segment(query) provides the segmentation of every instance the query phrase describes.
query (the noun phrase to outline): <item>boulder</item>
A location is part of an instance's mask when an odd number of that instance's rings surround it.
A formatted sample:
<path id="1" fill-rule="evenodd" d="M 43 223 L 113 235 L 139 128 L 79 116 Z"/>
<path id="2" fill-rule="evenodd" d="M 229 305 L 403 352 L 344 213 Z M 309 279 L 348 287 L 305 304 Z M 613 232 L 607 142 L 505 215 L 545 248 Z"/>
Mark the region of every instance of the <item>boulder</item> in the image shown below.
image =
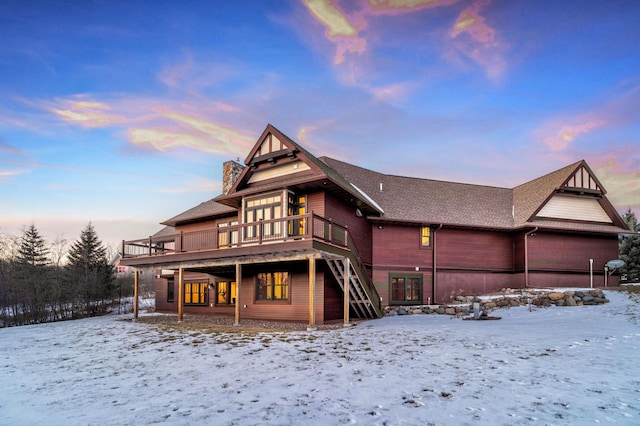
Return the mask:
<path id="1" fill-rule="evenodd" d="M 547 295 L 548 298 L 553 301 L 557 301 L 563 299 L 564 297 L 564 293 L 560 292 L 552 292 Z"/>

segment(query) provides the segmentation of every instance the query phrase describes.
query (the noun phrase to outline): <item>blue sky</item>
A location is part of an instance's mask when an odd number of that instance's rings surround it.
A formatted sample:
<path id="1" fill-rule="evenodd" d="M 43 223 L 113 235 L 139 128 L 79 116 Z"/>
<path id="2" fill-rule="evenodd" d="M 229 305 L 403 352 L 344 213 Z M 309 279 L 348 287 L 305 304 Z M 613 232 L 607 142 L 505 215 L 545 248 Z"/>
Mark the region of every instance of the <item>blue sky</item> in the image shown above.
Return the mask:
<path id="1" fill-rule="evenodd" d="M 0 233 L 19 234 L 22 226 L 34 223 L 50 242 L 59 237 L 74 241 L 90 220 L 105 244 L 147 236 L 160 228 L 158 223 L 219 194 L 222 162 L 245 157 L 268 122 L 319 156 L 327 155 L 385 173 L 507 187 L 512 187 L 584 158 L 607 188 L 609 198 L 621 213 L 630 208 L 640 211 L 640 1 L 512 1 L 400 0 L 341 1 L 316 0 L 284 1 L 2 1 L 0 9 Z"/>

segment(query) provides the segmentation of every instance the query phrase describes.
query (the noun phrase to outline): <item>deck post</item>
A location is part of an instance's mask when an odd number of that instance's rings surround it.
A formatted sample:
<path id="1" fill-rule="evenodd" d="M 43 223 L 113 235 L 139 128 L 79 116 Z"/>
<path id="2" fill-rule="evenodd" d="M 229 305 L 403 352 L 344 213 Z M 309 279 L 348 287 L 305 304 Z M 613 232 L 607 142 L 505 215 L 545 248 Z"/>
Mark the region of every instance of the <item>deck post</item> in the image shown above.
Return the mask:
<path id="1" fill-rule="evenodd" d="M 350 322 L 349 309 L 350 304 L 349 300 L 350 296 L 350 275 L 349 277 L 350 269 L 350 259 L 345 257 L 343 276 L 344 281 L 343 285 L 344 293 L 343 303 L 344 303 L 343 307 L 344 313 L 344 327 L 350 326 Z"/>
<path id="2" fill-rule="evenodd" d="M 240 302 L 242 274 L 242 266 L 240 262 L 236 262 L 236 289 L 235 312 L 235 319 L 234 326 L 240 326 L 240 307 L 241 303 Z"/>
<path id="3" fill-rule="evenodd" d="M 183 319 L 183 312 L 184 290 L 184 268 L 180 266 L 178 277 L 178 306 L 177 311 L 178 309 L 178 322 L 181 322 Z"/>
<path id="4" fill-rule="evenodd" d="M 138 304 L 139 290 L 139 271 L 136 269 L 134 272 L 134 287 L 133 306 L 133 310 L 134 320 L 138 319 L 139 303 Z"/>
<path id="5" fill-rule="evenodd" d="M 306 331 L 312 331 L 316 329 L 315 318 L 315 297 L 316 275 L 316 261 L 315 257 L 311 256 L 309 258 L 309 324 Z"/>

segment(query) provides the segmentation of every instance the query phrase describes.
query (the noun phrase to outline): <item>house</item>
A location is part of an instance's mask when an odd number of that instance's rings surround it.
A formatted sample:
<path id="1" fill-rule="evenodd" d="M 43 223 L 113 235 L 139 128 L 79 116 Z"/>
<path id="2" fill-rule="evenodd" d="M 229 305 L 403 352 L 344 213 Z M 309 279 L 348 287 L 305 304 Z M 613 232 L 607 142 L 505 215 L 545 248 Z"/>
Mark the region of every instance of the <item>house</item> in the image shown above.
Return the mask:
<path id="1" fill-rule="evenodd" d="M 481 294 L 507 288 L 560 286 L 583 287 L 603 285 L 606 262 L 618 257 L 618 235 L 627 230 L 625 223 L 608 200 L 605 189 L 584 160 L 510 189 L 383 174 L 331 158 L 316 157 L 271 125 L 267 126 L 242 165 L 232 161 L 223 164 L 223 194 L 163 222 L 165 228 L 150 238 L 123 242 L 121 265 L 156 269 L 156 309 L 160 311 L 196 313 L 234 315 L 237 324 L 244 318 L 307 321 L 310 327 L 330 321 L 380 317 L 386 305 L 419 305 L 450 302 L 457 295 Z M 616 285 L 612 276 L 608 284 Z"/>

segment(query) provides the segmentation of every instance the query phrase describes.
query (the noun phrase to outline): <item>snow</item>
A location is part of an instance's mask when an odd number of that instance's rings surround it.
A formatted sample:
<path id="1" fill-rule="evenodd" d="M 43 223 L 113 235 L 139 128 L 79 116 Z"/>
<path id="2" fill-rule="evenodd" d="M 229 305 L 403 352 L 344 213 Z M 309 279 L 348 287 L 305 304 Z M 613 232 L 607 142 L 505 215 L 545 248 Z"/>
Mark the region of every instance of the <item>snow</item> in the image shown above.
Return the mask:
<path id="1" fill-rule="evenodd" d="M 56 323 L 0 329 L 0 425 L 116 425 L 165 423 L 175 425 L 224 424 L 275 424 L 455 425 L 640 424 L 640 306 L 622 293 L 608 291 L 609 304 L 595 306 L 535 308 L 519 307 L 493 311 L 500 321 L 466 321 L 441 315 L 416 315 L 391 317 L 365 322 L 355 327 L 313 332 L 217 333 L 194 329 L 182 330 L 130 320 L 130 314 Z"/>

